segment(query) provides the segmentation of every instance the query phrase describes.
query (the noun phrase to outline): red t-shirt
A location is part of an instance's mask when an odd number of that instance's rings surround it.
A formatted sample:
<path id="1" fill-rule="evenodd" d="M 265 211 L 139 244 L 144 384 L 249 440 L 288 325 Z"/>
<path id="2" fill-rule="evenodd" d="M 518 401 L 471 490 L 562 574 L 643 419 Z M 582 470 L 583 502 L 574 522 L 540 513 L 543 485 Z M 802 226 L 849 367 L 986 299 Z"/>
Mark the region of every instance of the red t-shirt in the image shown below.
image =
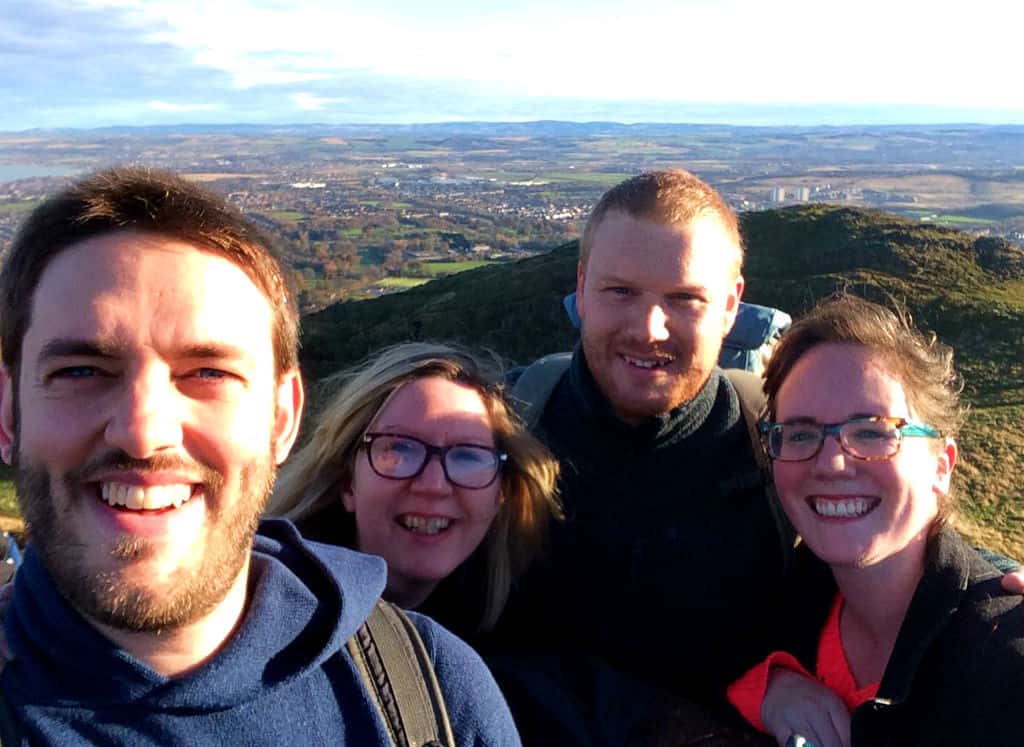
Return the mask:
<path id="1" fill-rule="evenodd" d="M 778 667 L 797 672 L 822 683 L 838 695 L 851 712 L 858 706 L 874 697 L 877 693 L 879 686 L 877 682 L 858 688 L 842 646 L 839 623 L 843 600 L 842 594 L 837 594 L 820 638 L 817 652 L 816 673 L 812 674 L 805 669 L 794 656 L 785 652 L 773 652 L 762 662 L 751 669 L 729 686 L 727 696 L 730 702 L 751 725 L 763 732 L 767 732 L 761 720 L 761 708 L 767 688 L 771 667 Z"/>

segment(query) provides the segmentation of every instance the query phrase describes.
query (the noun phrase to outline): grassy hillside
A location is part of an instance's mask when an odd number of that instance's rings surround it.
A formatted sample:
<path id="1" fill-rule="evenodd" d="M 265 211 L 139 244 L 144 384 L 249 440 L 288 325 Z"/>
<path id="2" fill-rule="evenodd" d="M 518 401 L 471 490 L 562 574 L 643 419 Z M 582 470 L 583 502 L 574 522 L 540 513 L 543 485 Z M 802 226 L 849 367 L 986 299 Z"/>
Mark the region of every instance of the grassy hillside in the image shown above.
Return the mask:
<path id="1" fill-rule="evenodd" d="M 746 300 L 777 306 L 798 315 L 817 299 L 844 287 L 874 299 L 896 298 L 908 305 L 921 325 L 932 329 L 956 348 L 972 413 L 961 439 L 964 452 L 959 487 L 964 503 L 964 529 L 987 545 L 1024 557 L 1024 253 L 999 239 L 973 237 L 951 229 L 924 225 L 885 213 L 815 205 L 743 215 L 742 219 L 747 245 Z M 539 355 L 570 347 L 576 335 L 561 310 L 561 297 L 574 287 L 577 246 L 571 242 L 547 254 L 511 264 L 486 267 L 437 280 L 400 294 L 362 302 L 339 304 L 304 319 L 303 367 L 315 379 L 357 361 L 386 344 L 409 339 L 456 340 L 493 349 L 516 363 L 525 363 Z"/>

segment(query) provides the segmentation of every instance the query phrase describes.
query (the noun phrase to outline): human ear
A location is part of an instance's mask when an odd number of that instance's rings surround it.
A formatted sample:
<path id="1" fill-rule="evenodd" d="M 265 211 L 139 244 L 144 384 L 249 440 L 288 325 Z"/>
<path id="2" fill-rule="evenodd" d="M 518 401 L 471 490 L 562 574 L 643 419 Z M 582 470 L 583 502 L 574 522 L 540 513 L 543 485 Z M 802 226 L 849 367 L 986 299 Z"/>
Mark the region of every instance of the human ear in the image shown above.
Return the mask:
<path id="1" fill-rule="evenodd" d="M 6 366 L 0 366 L 0 458 L 9 465 L 13 463 L 14 452 L 13 451 L 16 438 L 16 425 L 14 415 L 14 389 L 11 370 Z"/>
<path id="2" fill-rule="evenodd" d="M 339 488 L 340 495 L 344 508 L 350 513 L 355 513 L 355 498 L 351 487 L 346 487 L 342 488 Z"/>
<path id="3" fill-rule="evenodd" d="M 581 259 L 577 266 L 577 281 L 575 302 L 577 313 L 582 320 L 585 313 L 584 308 L 585 304 L 584 291 L 586 267 Z"/>
<path id="4" fill-rule="evenodd" d="M 724 325 L 725 335 L 728 335 L 734 325 L 739 309 L 740 303 L 745 285 L 745 280 L 742 275 L 737 274 L 731 284 L 725 306 L 725 320 Z"/>
<path id="5" fill-rule="evenodd" d="M 947 438 L 944 443 L 937 456 L 936 473 L 934 487 L 937 494 L 946 494 L 950 491 L 951 477 L 958 459 L 958 446 L 954 438 Z"/>
<path id="6" fill-rule="evenodd" d="M 278 382 L 276 392 L 274 433 L 273 434 L 273 447 L 275 462 L 280 465 L 287 457 L 297 437 L 304 404 L 304 390 L 301 375 L 297 369 L 292 369 L 281 376 Z"/>

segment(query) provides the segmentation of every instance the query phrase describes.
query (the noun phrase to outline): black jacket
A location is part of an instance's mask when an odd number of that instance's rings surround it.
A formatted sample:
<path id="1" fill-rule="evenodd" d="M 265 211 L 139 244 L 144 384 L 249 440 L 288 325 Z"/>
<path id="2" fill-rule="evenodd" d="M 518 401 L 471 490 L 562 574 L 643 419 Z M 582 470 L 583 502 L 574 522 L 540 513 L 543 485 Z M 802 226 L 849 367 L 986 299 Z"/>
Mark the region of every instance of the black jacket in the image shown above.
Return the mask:
<path id="1" fill-rule="evenodd" d="M 929 541 L 925 571 L 909 607 L 876 697 L 853 712 L 852 743 L 855 747 L 970 745 L 989 747 L 1024 745 L 1024 716 L 1019 709 L 1024 705 L 1024 598 L 1003 592 L 999 583 L 1003 573 L 968 546 L 954 530 L 944 529 Z M 790 649 L 811 672 L 814 668 L 818 636 L 828 610 L 821 606 L 812 614 L 800 617 L 813 628 L 794 624 L 793 631 L 799 638 Z M 822 587 L 819 569 L 813 569 L 811 585 Z"/>
<path id="2" fill-rule="evenodd" d="M 778 605 L 786 579 L 787 550 L 766 497 L 734 388 L 717 369 L 696 397 L 670 413 L 632 428 L 616 417 L 594 381 L 578 348 L 568 371 L 556 387 L 540 421 L 538 435 L 562 462 L 561 488 L 567 519 L 553 527 L 547 561 L 536 564 L 514 591 L 496 633 L 492 663 L 523 731 L 524 743 L 555 743 L 554 738 L 531 740 L 529 704 L 515 695 L 522 691 L 542 707 L 567 713 L 576 708 L 580 733 L 591 723 L 604 733 L 604 744 L 627 744 L 629 736 L 613 736 L 609 706 L 640 722 L 654 718 L 648 706 L 656 700 L 650 689 L 705 699 L 721 697 L 726 683 L 777 646 Z M 586 737 L 562 738 L 561 743 L 588 744 Z"/>

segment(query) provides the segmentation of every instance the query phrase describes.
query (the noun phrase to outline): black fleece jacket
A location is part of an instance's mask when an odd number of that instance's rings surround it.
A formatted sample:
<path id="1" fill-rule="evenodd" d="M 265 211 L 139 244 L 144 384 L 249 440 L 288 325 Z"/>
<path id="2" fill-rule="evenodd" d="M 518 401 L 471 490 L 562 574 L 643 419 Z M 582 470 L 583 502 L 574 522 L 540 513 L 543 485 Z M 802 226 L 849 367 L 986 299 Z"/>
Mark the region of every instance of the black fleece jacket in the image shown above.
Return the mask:
<path id="1" fill-rule="evenodd" d="M 531 716 L 512 693 L 529 691 L 532 701 L 546 684 L 553 684 L 545 708 L 565 693 L 584 720 L 610 724 L 598 701 L 621 702 L 628 690 L 644 703 L 648 686 L 708 701 L 720 700 L 726 683 L 766 654 L 778 640 L 779 605 L 787 579 L 787 553 L 756 466 L 735 390 L 717 369 L 697 396 L 672 412 L 633 428 L 617 418 L 593 379 L 578 347 L 569 368 L 551 395 L 537 432 L 562 463 L 561 491 L 568 519 L 553 527 L 549 554 L 518 584 L 488 651 L 521 727 Z M 610 670 L 624 675 L 603 694 L 594 689 Z M 537 673 L 557 661 L 540 680 Z"/>

